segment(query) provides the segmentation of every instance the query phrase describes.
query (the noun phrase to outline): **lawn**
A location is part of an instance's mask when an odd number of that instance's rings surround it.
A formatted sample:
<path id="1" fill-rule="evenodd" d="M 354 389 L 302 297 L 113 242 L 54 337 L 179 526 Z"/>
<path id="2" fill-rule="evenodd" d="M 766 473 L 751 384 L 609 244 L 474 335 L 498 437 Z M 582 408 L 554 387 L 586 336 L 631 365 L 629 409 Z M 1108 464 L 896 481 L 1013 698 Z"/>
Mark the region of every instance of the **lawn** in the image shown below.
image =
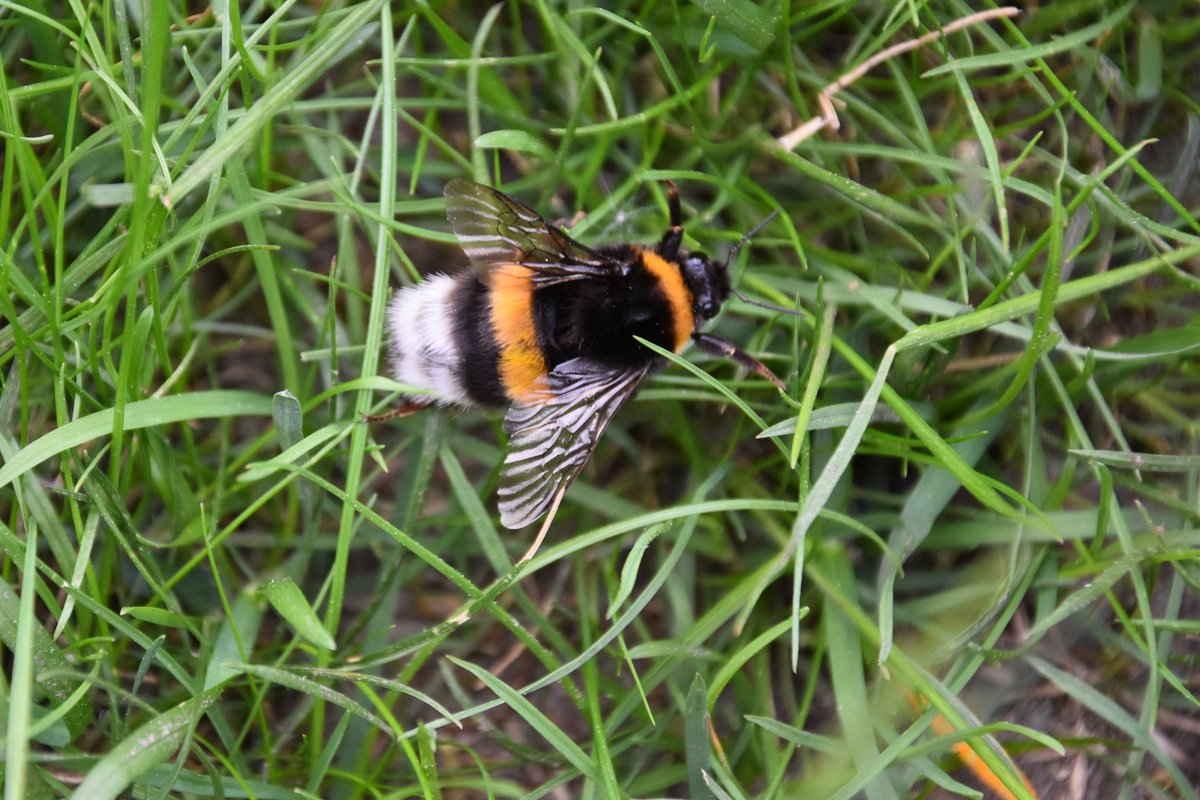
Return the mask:
<path id="1" fill-rule="evenodd" d="M 446 3 L 292 0 L 208 5 L 171 0 L 0 0 L 0 667 L 4 800 L 28 798 L 870 798 L 1200 798 L 1200 9 L 1187 1 L 1031 3 L 1018 13 L 979 3 L 783 2 Z M 671 360 L 614 419 L 529 560 L 537 526 L 513 533 L 500 526 L 496 495 L 506 443 L 502 410 L 429 410 L 382 423 L 363 419 L 395 407 L 404 389 L 388 375 L 385 308 L 393 289 L 469 266 L 448 224 L 443 188 L 456 177 L 502 188 L 587 245 L 659 241 L 668 225 L 668 180 L 681 194 L 686 247 L 721 258 L 749 231 L 778 212 L 730 262 L 735 297 L 706 328 L 764 361 L 788 388 L 692 347 Z"/>

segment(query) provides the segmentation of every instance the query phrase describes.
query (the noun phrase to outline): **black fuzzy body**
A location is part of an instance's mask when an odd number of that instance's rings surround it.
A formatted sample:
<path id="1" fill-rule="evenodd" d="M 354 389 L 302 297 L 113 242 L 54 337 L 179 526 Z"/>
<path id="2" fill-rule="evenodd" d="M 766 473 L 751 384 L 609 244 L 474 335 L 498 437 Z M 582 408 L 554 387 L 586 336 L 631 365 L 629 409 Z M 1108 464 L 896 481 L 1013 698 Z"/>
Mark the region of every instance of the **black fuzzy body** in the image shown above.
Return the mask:
<path id="1" fill-rule="evenodd" d="M 537 289 L 534 295 L 534 322 L 540 347 L 550 369 L 573 358 L 586 357 L 617 367 L 635 367 L 647 364 L 657 364 L 663 360 L 633 338 L 639 336 L 669 350 L 675 350 L 673 310 L 657 278 L 646 267 L 642 258 L 643 249 L 635 245 L 615 245 L 597 250 L 600 254 L 629 265 L 625 273 L 605 278 L 563 282 Z"/>
<path id="2" fill-rule="evenodd" d="M 596 249 L 597 255 L 624 266 L 610 275 L 536 285 L 532 290 L 532 325 L 547 373 L 570 359 L 584 357 L 618 369 L 660 368 L 666 361 L 633 338 L 638 336 L 673 352 L 678 349 L 675 339 L 677 309 L 672 306 L 659 278 L 645 264 L 646 247 L 629 244 L 618 244 Z M 512 400 L 506 392 L 499 365 L 505 344 L 500 342 L 492 321 L 492 294 L 486 276 L 471 270 L 456 276 L 454 336 L 461 361 L 461 373 L 465 390 L 472 403 L 495 407 L 508 406 Z M 664 259 L 670 269 L 680 269 L 678 262 Z"/>
<path id="3" fill-rule="evenodd" d="M 461 364 L 460 371 L 465 391 L 472 402 L 485 406 L 502 407 L 509 404 L 499 372 L 500 346 L 492 326 L 490 290 L 477 273 L 471 270 L 457 274 L 453 306 L 456 314 L 454 333 Z"/>

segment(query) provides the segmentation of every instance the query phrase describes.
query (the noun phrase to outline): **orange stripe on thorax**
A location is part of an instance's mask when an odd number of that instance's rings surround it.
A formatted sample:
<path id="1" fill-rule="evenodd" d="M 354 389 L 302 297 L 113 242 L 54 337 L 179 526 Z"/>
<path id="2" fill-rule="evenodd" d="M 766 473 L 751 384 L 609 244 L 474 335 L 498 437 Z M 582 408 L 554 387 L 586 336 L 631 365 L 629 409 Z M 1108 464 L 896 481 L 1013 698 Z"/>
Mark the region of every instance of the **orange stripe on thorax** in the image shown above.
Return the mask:
<path id="1" fill-rule="evenodd" d="M 491 322 L 500 350 L 499 372 L 506 394 L 513 401 L 533 399 L 543 390 L 547 371 L 546 363 L 537 342 L 533 308 L 533 286 L 530 269 L 516 265 L 493 269 L 489 274 L 491 290 Z"/>
<path id="2" fill-rule="evenodd" d="M 674 351 L 679 353 L 690 340 L 694 330 L 694 321 L 692 307 L 693 297 L 685 283 L 680 268 L 676 264 L 668 262 L 652 250 L 646 249 L 641 252 L 643 262 L 650 273 L 655 276 L 670 307 L 674 326 Z"/>

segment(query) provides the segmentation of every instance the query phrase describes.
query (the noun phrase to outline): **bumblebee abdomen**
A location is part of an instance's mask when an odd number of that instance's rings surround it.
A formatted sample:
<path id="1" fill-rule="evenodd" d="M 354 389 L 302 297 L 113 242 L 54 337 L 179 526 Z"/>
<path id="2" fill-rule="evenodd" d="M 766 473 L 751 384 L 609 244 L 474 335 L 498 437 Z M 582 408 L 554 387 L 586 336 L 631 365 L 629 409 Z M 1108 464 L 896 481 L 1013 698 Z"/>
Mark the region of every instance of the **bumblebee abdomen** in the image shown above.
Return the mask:
<path id="1" fill-rule="evenodd" d="M 534 287 L 532 270 L 524 266 L 514 265 L 495 269 L 491 274 L 490 319 L 495 340 L 499 343 L 498 373 L 505 393 L 510 401 L 533 401 L 546 387 L 545 379 L 549 369 L 544 351 L 544 344 L 540 341 L 534 315 Z"/>
<path id="2" fill-rule="evenodd" d="M 456 335 L 457 321 L 460 316 L 457 300 L 460 289 L 458 276 L 435 275 L 426 278 L 421 284 L 397 291 L 388 306 L 388 325 L 392 375 L 398 381 L 427 390 L 431 395 L 414 395 L 411 399 L 415 403 L 474 404 L 463 379 L 460 337 Z"/>

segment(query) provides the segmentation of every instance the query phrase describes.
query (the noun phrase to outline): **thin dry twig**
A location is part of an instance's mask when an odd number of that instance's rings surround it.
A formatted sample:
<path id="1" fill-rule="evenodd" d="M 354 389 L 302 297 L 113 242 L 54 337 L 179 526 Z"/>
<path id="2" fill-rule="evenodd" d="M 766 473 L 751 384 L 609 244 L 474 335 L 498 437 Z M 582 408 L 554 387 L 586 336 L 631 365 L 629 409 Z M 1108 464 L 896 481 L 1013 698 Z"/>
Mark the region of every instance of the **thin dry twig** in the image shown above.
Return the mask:
<path id="1" fill-rule="evenodd" d="M 777 138 L 778 144 L 786 150 L 791 150 L 821 130 L 827 128 L 836 131 L 840 126 L 833 100 L 833 95 L 850 85 L 880 63 L 903 53 L 926 45 L 938 39 L 963 28 L 993 19 L 1012 17 L 1020 13 L 1020 9 L 1013 7 L 1001 7 L 969 15 L 919 37 L 901 42 L 876 54 L 823 88 L 816 99 L 822 114 L 807 121 L 792 131 Z"/>

